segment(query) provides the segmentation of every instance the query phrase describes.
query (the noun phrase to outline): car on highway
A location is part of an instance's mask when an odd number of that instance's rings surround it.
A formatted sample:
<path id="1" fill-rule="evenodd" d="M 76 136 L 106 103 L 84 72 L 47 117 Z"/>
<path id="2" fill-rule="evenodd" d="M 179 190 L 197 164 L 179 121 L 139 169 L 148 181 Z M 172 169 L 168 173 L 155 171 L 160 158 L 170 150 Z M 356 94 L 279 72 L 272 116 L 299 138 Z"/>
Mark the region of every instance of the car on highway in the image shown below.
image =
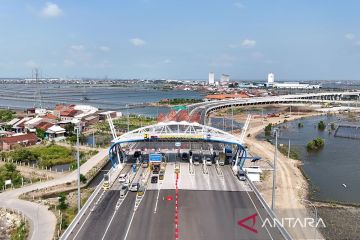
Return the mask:
<path id="1" fill-rule="evenodd" d="M 120 197 L 124 197 L 128 191 L 128 187 L 123 185 L 120 189 Z"/>
<path id="2" fill-rule="evenodd" d="M 212 164 L 212 162 L 211 157 L 206 157 L 205 161 L 207 166 L 211 166 Z"/>
<path id="3" fill-rule="evenodd" d="M 158 176 L 152 176 L 151 179 L 151 183 L 158 183 Z"/>
<path id="4" fill-rule="evenodd" d="M 141 151 L 135 151 L 133 155 L 134 158 L 140 158 L 142 154 Z"/>
<path id="5" fill-rule="evenodd" d="M 185 152 L 183 153 L 182 154 L 182 160 L 185 161 L 189 161 L 189 154 Z"/>
<path id="6" fill-rule="evenodd" d="M 143 169 L 144 168 L 147 168 L 149 165 L 147 161 L 144 161 L 142 164 Z"/>
<path id="7" fill-rule="evenodd" d="M 245 181 L 246 179 L 246 171 L 242 170 L 239 170 L 237 175 L 238 175 L 239 180 L 241 181 Z"/>
<path id="8" fill-rule="evenodd" d="M 193 157 L 193 164 L 196 166 L 200 165 L 200 155 L 196 154 L 194 154 Z"/>
<path id="9" fill-rule="evenodd" d="M 132 183 L 130 187 L 130 191 L 133 192 L 137 192 L 140 186 L 140 184 L 138 183 Z"/>
<path id="10" fill-rule="evenodd" d="M 125 173 L 121 173 L 123 174 L 120 174 L 119 178 L 119 182 L 122 183 L 126 182 L 127 178 L 127 174 Z"/>

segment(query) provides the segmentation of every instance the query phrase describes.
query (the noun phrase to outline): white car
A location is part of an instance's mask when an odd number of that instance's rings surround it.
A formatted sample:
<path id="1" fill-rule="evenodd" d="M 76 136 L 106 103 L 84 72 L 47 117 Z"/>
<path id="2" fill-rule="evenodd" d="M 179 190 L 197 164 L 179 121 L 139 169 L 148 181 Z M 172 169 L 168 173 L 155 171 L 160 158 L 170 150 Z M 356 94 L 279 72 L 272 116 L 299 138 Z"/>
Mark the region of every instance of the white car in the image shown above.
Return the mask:
<path id="1" fill-rule="evenodd" d="M 206 158 L 206 164 L 207 166 L 211 166 L 212 165 L 212 161 L 211 158 L 207 157 L 209 158 Z"/>
<path id="2" fill-rule="evenodd" d="M 119 178 L 119 182 L 121 183 L 128 182 L 126 181 L 127 179 L 127 174 L 125 173 L 121 174 L 120 174 Z"/>

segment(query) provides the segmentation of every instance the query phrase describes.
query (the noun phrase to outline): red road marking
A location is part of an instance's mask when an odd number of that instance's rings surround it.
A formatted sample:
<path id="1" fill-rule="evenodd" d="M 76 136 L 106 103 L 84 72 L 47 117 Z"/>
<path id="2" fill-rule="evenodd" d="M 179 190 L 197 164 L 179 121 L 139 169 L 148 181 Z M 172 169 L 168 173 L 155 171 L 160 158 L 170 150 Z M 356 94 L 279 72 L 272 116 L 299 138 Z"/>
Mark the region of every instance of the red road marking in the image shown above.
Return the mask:
<path id="1" fill-rule="evenodd" d="M 166 198 L 167 201 L 169 201 L 173 200 L 173 197 L 170 195 L 169 194 Z"/>
<path id="2" fill-rule="evenodd" d="M 179 236 L 178 221 L 178 179 L 179 177 L 177 172 L 176 174 L 176 180 L 175 184 L 176 188 L 175 191 L 176 192 L 175 197 L 176 201 L 175 199 L 175 240 L 178 240 Z"/>

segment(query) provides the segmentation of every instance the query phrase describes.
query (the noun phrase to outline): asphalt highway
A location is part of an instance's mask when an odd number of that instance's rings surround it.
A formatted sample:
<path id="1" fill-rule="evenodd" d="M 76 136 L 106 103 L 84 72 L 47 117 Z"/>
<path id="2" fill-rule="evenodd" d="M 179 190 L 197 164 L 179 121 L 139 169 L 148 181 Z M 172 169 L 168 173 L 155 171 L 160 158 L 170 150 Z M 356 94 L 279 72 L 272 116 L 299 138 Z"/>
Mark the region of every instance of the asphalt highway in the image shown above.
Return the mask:
<path id="1" fill-rule="evenodd" d="M 223 167 L 224 181 L 216 174 L 214 166 L 211 166 L 207 176 L 200 171 L 195 171 L 194 184 L 195 189 L 185 189 L 189 184 L 185 181 L 191 181 L 185 167 L 181 167 L 180 177 L 178 210 L 179 218 L 179 239 L 202 239 L 206 240 L 231 239 L 252 239 L 263 240 L 274 239 L 279 240 L 283 239 L 277 228 L 262 227 L 262 223 L 268 215 L 252 191 L 232 174 L 229 167 Z M 174 182 L 173 165 L 169 165 L 166 171 L 164 182 L 159 185 L 148 183 L 148 189 L 137 208 L 135 208 L 136 194 L 132 192 L 128 193 L 123 201 L 119 203 L 119 184 L 115 184 L 112 190 L 105 191 L 103 196 L 90 214 L 82 219 L 79 228 L 71 235 L 70 239 L 98 240 L 103 239 L 119 239 L 136 240 L 140 239 L 159 240 L 175 239 L 175 189 L 169 189 L 169 182 Z M 243 223 L 252 228 L 257 232 L 251 231 L 237 223 L 241 220 L 255 214 L 253 223 L 251 218 Z M 213 179 L 209 185 L 202 183 L 209 177 Z M 204 186 L 208 186 L 210 190 L 201 190 Z M 126 167 L 124 171 L 128 171 L 130 167 Z"/>

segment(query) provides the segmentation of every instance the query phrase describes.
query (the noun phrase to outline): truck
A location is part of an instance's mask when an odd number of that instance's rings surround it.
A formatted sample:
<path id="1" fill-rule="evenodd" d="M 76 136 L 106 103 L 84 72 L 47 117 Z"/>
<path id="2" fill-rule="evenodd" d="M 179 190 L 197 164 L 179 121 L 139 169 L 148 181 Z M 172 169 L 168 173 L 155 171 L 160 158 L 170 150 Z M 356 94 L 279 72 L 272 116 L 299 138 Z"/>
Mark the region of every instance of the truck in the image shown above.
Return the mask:
<path id="1" fill-rule="evenodd" d="M 104 190 L 108 190 L 110 187 L 110 178 L 108 174 L 106 174 L 105 173 L 102 187 Z"/>
<path id="2" fill-rule="evenodd" d="M 226 157 L 224 152 L 220 152 L 219 155 L 219 165 L 224 166 L 225 165 L 225 161 Z"/>
<path id="3" fill-rule="evenodd" d="M 225 156 L 228 157 L 232 157 L 232 148 L 230 146 L 226 146 L 224 150 Z"/>

